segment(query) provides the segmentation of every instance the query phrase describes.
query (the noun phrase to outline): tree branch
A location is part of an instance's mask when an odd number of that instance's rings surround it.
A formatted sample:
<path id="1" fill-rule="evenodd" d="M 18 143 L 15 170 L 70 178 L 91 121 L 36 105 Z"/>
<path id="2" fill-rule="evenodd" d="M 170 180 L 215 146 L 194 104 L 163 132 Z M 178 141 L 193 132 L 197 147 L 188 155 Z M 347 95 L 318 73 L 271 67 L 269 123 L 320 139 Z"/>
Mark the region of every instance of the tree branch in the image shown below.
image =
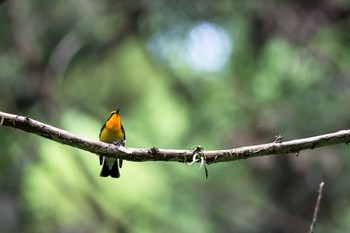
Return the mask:
<path id="1" fill-rule="evenodd" d="M 350 130 L 343 130 L 338 132 L 284 142 L 277 140 L 272 143 L 243 147 L 234 149 L 218 150 L 202 150 L 201 146 L 193 150 L 160 149 L 155 147 L 151 148 L 128 148 L 120 146 L 83 138 L 68 132 L 32 119 L 28 117 L 15 115 L 0 111 L 0 125 L 16 128 L 31 133 L 47 138 L 56 142 L 78 148 L 96 154 L 105 154 L 113 157 L 131 161 L 166 161 L 191 162 L 195 156 L 198 158 L 204 158 L 207 164 L 211 163 L 232 161 L 273 154 L 288 154 L 292 153 L 298 155 L 301 150 L 312 149 L 325 146 L 344 143 L 348 144 L 350 141 Z"/>

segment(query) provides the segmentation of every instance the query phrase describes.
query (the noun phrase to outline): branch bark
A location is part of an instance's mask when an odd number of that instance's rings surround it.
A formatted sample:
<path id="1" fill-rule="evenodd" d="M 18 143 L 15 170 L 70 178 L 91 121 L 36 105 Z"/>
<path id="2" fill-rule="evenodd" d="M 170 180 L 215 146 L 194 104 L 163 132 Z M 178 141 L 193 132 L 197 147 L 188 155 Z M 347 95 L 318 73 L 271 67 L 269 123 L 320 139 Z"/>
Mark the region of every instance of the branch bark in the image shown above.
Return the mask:
<path id="1" fill-rule="evenodd" d="M 283 142 L 276 140 L 275 142 L 264 144 L 231 149 L 217 150 L 203 150 L 200 146 L 192 150 L 162 149 L 154 147 L 152 148 L 130 148 L 106 143 L 94 140 L 83 138 L 68 132 L 32 119 L 26 116 L 20 116 L 7 113 L 0 111 L 0 126 L 6 126 L 15 128 L 47 138 L 56 142 L 81 149 L 96 154 L 102 153 L 113 157 L 131 161 L 165 161 L 188 162 L 193 161 L 194 156 L 204 158 L 207 164 L 245 159 L 267 155 L 278 154 L 294 154 L 298 155 L 300 151 L 310 149 L 344 143 L 348 144 L 350 141 L 350 130 L 344 130 L 337 132 L 306 138 Z M 198 162 L 202 161 L 199 158 Z"/>

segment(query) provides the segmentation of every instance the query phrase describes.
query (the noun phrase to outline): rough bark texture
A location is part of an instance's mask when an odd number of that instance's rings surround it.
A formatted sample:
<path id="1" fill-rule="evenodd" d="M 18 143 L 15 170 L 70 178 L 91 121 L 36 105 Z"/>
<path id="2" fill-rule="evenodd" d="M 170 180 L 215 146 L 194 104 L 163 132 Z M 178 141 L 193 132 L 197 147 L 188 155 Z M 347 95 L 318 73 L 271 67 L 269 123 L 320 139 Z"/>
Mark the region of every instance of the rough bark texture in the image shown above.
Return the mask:
<path id="1" fill-rule="evenodd" d="M 293 154 L 298 155 L 301 150 L 312 149 L 325 146 L 344 143 L 348 144 L 350 141 L 350 130 L 344 130 L 337 132 L 301 139 L 283 142 L 280 140 L 270 143 L 232 149 L 216 150 L 205 150 L 200 147 L 198 147 L 193 150 L 164 149 L 156 148 L 128 148 L 118 145 L 109 144 L 80 137 L 71 133 L 29 118 L 29 117 L 13 115 L 8 113 L 0 112 L 0 125 L 12 127 L 44 137 L 57 142 L 91 152 L 95 154 L 101 153 L 125 160 L 134 161 L 165 161 L 192 162 L 195 155 L 200 163 L 202 157 L 208 163 L 224 162 L 238 160 L 267 155 L 278 154 Z"/>

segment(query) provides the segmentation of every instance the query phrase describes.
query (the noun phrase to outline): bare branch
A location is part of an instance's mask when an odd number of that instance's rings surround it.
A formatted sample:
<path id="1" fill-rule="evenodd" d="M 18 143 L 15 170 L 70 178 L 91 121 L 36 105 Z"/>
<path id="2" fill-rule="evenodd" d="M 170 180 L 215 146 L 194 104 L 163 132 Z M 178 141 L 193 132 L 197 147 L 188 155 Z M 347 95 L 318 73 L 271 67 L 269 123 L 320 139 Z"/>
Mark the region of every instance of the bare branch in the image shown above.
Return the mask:
<path id="1" fill-rule="evenodd" d="M 167 161 L 188 162 L 192 161 L 194 155 L 198 156 L 195 150 L 160 149 L 155 147 L 151 148 L 127 148 L 122 146 L 118 146 L 97 141 L 83 138 L 68 132 L 26 117 L 0 112 L 0 119 L 1 125 L 17 128 L 47 138 L 56 142 L 78 148 L 96 154 L 101 153 L 126 160 L 133 161 Z M 350 130 L 343 130 L 338 132 L 312 137 L 283 142 L 277 141 L 272 143 L 243 147 L 234 149 L 216 150 L 201 150 L 199 156 L 203 156 L 208 164 L 212 163 L 232 161 L 267 155 L 278 154 L 299 154 L 300 150 L 312 149 L 325 146 L 344 143 L 348 144 L 350 141 Z M 202 161 L 199 158 L 198 162 Z"/>
<path id="2" fill-rule="evenodd" d="M 312 222 L 310 226 L 309 233 L 313 233 L 314 231 L 315 226 L 317 221 L 317 218 L 320 207 L 323 191 L 324 182 L 321 182 L 319 186 L 318 195 L 318 196 L 316 204 L 314 211 Z"/>

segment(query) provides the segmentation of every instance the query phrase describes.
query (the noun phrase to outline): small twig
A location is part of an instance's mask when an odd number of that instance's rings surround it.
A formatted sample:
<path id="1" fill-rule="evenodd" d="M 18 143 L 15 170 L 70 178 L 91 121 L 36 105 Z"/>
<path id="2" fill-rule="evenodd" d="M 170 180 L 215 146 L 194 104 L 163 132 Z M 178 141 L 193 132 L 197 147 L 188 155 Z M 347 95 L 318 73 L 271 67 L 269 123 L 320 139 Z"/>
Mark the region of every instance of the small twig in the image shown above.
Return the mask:
<path id="1" fill-rule="evenodd" d="M 278 143 L 282 143 L 283 136 L 281 135 L 276 135 L 275 137 L 275 141 L 273 142 Z"/>
<path id="2" fill-rule="evenodd" d="M 314 231 L 315 226 L 317 221 L 318 214 L 320 207 L 323 191 L 324 182 L 321 182 L 319 186 L 317 202 L 316 203 L 313 216 L 312 222 L 310 226 L 309 233 L 313 233 Z"/>

